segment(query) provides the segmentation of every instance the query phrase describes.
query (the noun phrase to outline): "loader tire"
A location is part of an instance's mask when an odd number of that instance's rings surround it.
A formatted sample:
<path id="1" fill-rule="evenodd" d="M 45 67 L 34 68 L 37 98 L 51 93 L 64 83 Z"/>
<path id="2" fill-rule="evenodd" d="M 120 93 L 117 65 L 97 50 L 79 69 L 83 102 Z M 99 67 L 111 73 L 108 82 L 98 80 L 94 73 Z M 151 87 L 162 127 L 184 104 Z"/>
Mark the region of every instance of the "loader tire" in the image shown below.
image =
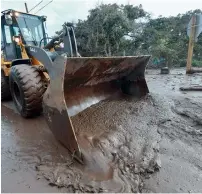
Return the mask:
<path id="1" fill-rule="evenodd" d="M 3 71 L 2 69 L 1 72 L 1 101 L 7 100 L 11 99 L 11 95 L 9 85 L 9 77 L 5 76 L 4 72 Z"/>
<path id="2" fill-rule="evenodd" d="M 9 81 L 10 89 L 13 100 L 15 105 L 21 116 L 26 118 L 31 117 L 37 116 L 41 113 L 42 109 L 42 105 L 43 95 L 45 91 L 45 88 L 41 77 L 39 73 L 35 67 L 27 65 L 22 64 L 22 65 L 13 66 L 11 69 Z"/>

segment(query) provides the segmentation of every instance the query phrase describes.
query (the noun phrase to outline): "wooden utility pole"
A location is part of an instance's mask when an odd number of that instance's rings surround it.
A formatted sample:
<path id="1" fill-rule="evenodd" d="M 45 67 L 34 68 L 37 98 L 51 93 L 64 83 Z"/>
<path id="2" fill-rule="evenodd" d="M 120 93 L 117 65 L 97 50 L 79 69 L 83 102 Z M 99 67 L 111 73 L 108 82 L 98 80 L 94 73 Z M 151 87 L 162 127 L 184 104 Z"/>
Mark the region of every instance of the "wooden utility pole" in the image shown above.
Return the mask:
<path id="1" fill-rule="evenodd" d="M 188 74 L 192 73 L 191 67 L 192 69 L 192 63 L 193 51 L 195 38 L 196 24 L 196 15 L 193 15 L 192 17 L 191 28 L 189 41 L 188 54 L 186 69 L 186 74 Z"/>
<path id="2" fill-rule="evenodd" d="M 28 13 L 28 9 L 26 1 L 25 4 L 26 13 Z"/>

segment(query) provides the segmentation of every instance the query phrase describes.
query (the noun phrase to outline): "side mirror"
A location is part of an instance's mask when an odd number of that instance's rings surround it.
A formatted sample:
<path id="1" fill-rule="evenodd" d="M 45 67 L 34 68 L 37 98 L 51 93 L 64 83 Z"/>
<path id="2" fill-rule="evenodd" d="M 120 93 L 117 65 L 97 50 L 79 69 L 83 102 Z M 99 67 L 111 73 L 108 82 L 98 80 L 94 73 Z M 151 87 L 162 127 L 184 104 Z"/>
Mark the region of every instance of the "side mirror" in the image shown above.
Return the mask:
<path id="1" fill-rule="evenodd" d="M 13 24 L 12 18 L 10 14 L 6 14 L 5 17 L 6 24 L 10 26 L 11 25 Z"/>

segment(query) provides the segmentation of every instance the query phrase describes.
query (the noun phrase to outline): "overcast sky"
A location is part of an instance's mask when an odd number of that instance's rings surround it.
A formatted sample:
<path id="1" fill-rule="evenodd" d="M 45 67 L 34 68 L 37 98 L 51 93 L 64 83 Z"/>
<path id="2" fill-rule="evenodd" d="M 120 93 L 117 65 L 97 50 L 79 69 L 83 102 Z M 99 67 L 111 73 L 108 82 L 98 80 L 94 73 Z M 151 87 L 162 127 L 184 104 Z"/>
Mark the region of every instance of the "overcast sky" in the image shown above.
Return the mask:
<path id="1" fill-rule="evenodd" d="M 72 21 L 76 22 L 79 19 L 85 19 L 88 14 L 88 10 L 96 6 L 96 4 L 103 3 L 108 3 L 129 4 L 137 5 L 142 4 L 143 8 L 147 11 L 153 14 L 153 17 L 156 17 L 160 15 L 165 16 L 176 15 L 179 13 L 184 13 L 187 11 L 197 9 L 202 9 L 202 0 L 52 0 L 54 1 L 36 14 L 41 15 L 47 15 L 47 29 L 49 35 L 53 35 L 56 30 L 60 30 L 62 27 L 61 25 L 66 21 Z M 29 10 L 42 0 L 1 0 L 1 10 L 9 9 L 13 9 L 21 11 L 25 11 L 24 2 L 27 2 Z M 43 0 L 43 2 L 35 9 L 30 13 L 35 13 L 42 7 L 47 4 L 51 0 Z"/>

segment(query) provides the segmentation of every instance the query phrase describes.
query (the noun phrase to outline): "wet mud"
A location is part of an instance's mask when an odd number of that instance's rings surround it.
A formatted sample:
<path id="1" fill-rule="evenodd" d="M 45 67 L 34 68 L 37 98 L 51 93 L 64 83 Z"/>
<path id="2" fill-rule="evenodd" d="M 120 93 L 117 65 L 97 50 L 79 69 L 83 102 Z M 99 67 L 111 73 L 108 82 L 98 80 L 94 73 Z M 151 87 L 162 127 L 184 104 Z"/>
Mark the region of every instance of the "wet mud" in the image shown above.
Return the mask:
<path id="1" fill-rule="evenodd" d="M 202 145 L 202 97 L 201 93 L 184 93 L 179 91 L 180 84 L 190 84 L 191 77 L 186 78 L 185 76 L 177 73 L 174 75 L 157 75 L 150 71 L 147 75 L 147 80 L 151 93 L 140 100 L 126 96 L 104 101 L 90 107 L 82 112 L 71 118 L 78 138 L 79 143 L 85 159 L 85 165 L 81 165 L 73 160 L 71 154 L 62 146 L 57 142 L 52 134 L 49 130 L 43 116 L 30 120 L 23 119 L 16 113 L 12 109 L 11 105 L 3 104 L 2 109 L 2 178 L 3 176 L 2 187 L 4 192 L 11 192 L 12 188 L 9 183 L 9 177 L 17 177 L 21 172 L 23 181 L 16 178 L 17 181 L 15 191 L 43 192 L 44 190 L 48 192 L 186 192 L 191 191 L 198 192 L 202 191 L 202 187 L 200 183 L 202 182 L 202 149 L 200 149 Z M 199 74 L 194 80 L 200 83 L 201 78 Z"/>
<path id="2" fill-rule="evenodd" d="M 101 102 L 72 117 L 72 122 L 75 129 L 80 147 L 84 157 L 84 165 L 80 165 L 70 159 L 70 164 L 62 166 L 60 162 L 57 166 L 50 164 L 40 164 L 37 168 L 52 184 L 61 187 L 71 188 L 75 192 L 138 192 L 141 190 L 143 183 L 142 177 L 159 169 L 161 165 L 160 160 L 158 155 L 160 136 L 157 131 L 157 125 L 147 123 L 156 123 L 156 115 L 152 113 L 157 111 L 153 104 L 153 99 L 150 95 L 140 100 L 123 96 L 122 98 L 112 99 Z M 147 122 L 145 122 L 145 117 L 147 118 Z"/>

